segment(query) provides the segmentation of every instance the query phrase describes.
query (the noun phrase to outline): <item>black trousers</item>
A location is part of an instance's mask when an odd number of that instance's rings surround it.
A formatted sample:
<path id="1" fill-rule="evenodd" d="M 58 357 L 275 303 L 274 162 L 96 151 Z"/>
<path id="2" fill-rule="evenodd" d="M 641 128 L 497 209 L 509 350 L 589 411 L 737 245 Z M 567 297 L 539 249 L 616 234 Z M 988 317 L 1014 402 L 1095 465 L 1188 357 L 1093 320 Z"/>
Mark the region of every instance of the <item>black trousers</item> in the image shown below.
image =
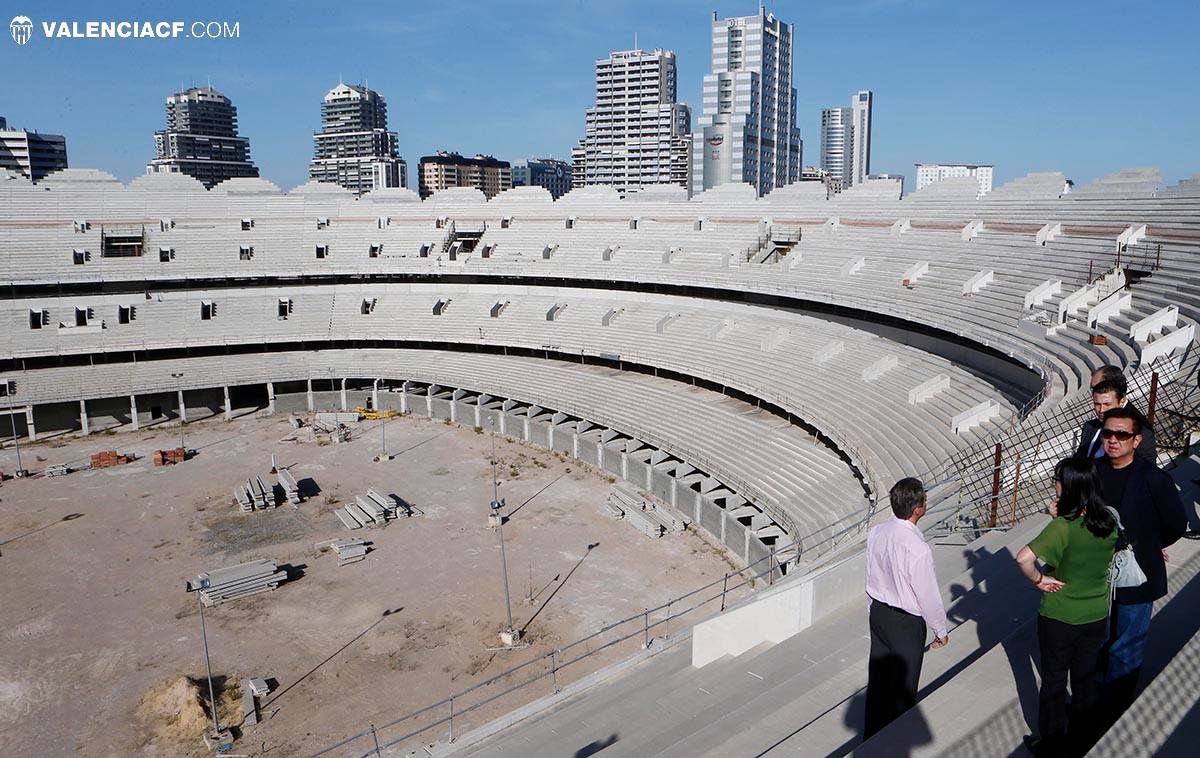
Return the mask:
<path id="1" fill-rule="evenodd" d="M 1107 619 L 1079 625 L 1069 624 L 1039 615 L 1037 623 L 1042 678 L 1039 700 L 1038 728 L 1040 737 L 1047 750 L 1056 755 L 1084 755 L 1095 741 L 1099 700 L 1098 673 L 1101 649 L 1106 636 Z M 1067 703 L 1068 679 L 1070 684 L 1071 700 L 1069 712 Z"/>
<path id="2" fill-rule="evenodd" d="M 918 686 L 925 648 L 926 626 L 923 618 L 877 601 L 872 601 L 870 605 L 869 621 L 871 640 L 868 668 L 864 740 L 869 738 L 916 704 Z"/>

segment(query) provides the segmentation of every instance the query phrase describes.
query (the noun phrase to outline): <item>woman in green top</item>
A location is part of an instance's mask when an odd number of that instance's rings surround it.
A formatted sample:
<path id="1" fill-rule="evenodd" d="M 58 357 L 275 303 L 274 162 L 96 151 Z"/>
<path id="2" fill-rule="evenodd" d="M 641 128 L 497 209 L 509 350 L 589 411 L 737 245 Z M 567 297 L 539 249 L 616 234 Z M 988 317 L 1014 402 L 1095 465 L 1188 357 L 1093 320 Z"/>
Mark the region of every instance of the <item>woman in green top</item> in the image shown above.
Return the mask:
<path id="1" fill-rule="evenodd" d="M 1042 593 L 1037 627 L 1042 671 L 1038 721 L 1039 739 L 1026 738 L 1026 744 L 1035 755 L 1083 756 L 1097 736 L 1090 732 L 1097 704 L 1097 670 L 1110 604 L 1109 569 L 1117 541 L 1116 526 L 1101 497 L 1102 483 L 1091 459 L 1071 458 L 1060 461 L 1055 470 L 1056 503 L 1050 509 L 1057 515 L 1042 532 L 1018 553 L 1017 560 L 1022 571 Z M 1069 718 L 1067 703 L 1068 676 L 1072 697 Z M 1038 561 L 1045 565 L 1044 572 L 1035 567 Z"/>

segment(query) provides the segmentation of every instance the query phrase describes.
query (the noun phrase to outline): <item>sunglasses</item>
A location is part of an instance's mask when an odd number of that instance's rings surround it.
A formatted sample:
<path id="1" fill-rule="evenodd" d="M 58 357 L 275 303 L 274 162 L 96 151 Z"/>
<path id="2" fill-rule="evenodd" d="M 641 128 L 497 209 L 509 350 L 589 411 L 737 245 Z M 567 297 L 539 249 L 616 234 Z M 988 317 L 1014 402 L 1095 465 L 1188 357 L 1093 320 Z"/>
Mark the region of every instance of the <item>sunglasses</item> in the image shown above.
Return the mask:
<path id="1" fill-rule="evenodd" d="M 1127 441 L 1133 439 L 1137 434 L 1131 431 L 1104 428 L 1101 432 L 1102 437 L 1106 439 L 1115 439 L 1121 441 Z"/>

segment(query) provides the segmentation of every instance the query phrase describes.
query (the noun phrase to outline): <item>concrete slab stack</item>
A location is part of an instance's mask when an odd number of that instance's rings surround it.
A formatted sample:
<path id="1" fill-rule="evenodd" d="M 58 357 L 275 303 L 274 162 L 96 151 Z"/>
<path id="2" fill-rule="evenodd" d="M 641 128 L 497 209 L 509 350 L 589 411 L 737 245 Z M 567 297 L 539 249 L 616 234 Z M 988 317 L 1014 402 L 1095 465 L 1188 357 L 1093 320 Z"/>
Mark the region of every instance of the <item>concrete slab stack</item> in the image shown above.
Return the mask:
<path id="1" fill-rule="evenodd" d="M 277 474 L 277 480 L 280 486 L 283 490 L 288 501 L 294 505 L 300 504 L 303 498 L 300 493 L 297 481 L 291 473 L 285 469 L 278 469 Z"/>
<path id="2" fill-rule="evenodd" d="M 189 585 L 189 589 L 200 591 L 201 602 L 208 606 L 272 590 L 287 580 L 287 572 L 279 569 L 277 563 L 271 559 L 260 559 L 244 563 L 201 573 Z"/>
<path id="3" fill-rule="evenodd" d="M 329 550 L 337 555 L 339 567 L 364 560 L 370 549 L 371 542 L 360 538 L 352 538 L 350 539 L 338 539 L 328 540 L 316 543 L 315 547 L 321 551 Z"/>
<path id="4" fill-rule="evenodd" d="M 412 515 L 412 509 L 391 496 L 382 495 L 373 490 L 368 490 L 368 494 L 355 496 L 355 501 L 335 511 L 335 515 L 348 530 L 372 526 L 385 526 L 387 522 L 401 516 L 408 517 Z"/>
<path id="5" fill-rule="evenodd" d="M 247 512 L 275 507 L 274 490 L 266 485 L 260 476 L 256 475 L 248 479 L 246 483 L 235 488 L 234 497 L 243 512 Z"/>

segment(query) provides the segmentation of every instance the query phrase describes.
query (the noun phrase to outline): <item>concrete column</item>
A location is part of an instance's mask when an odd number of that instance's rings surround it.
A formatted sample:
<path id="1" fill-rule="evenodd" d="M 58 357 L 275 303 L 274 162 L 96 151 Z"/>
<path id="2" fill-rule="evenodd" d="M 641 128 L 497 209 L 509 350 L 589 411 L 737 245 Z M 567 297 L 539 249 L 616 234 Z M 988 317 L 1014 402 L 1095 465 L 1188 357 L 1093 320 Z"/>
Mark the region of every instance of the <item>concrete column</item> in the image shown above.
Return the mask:
<path id="1" fill-rule="evenodd" d="M 405 414 L 409 413 L 409 401 L 408 388 L 409 384 L 408 381 L 404 381 L 402 385 L 401 399 L 401 412 Z"/>
<path id="2" fill-rule="evenodd" d="M 426 415 L 431 418 L 433 417 L 432 407 L 432 403 L 434 391 L 434 385 L 428 385 L 425 398 L 426 406 Z"/>
<path id="3" fill-rule="evenodd" d="M 140 428 L 140 422 L 135 393 L 129 396 L 130 403 L 131 423 L 134 431 L 138 431 Z"/>
<path id="4" fill-rule="evenodd" d="M 229 386 L 223 386 L 224 406 L 225 421 L 232 421 L 232 410 Z"/>
<path id="5" fill-rule="evenodd" d="M 508 431 L 507 414 L 505 410 L 503 402 L 499 411 L 499 421 L 496 428 L 500 434 L 507 435 Z"/>
<path id="6" fill-rule="evenodd" d="M 179 417 L 181 422 L 188 421 L 183 389 L 177 391 L 177 401 L 179 412 Z"/>
<path id="7" fill-rule="evenodd" d="M 474 426 L 478 427 L 482 427 L 482 409 L 478 398 L 477 402 L 474 408 Z"/>
<path id="8" fill-rule="evenodd" d="M 89 435 L 90 433 L 89 421 L 86 406 L 86 400 L 79 400 L 80 412 L 80 416 L 82 431 L 83 435 Z"/>
<path id="9" fill-rule="evenodd" d="M 341 379 L 340 396 L 341 409 L 344 413 L 348 411 L 348 404 L 346 384 L 346 378 Z"/>
<path id="10" fill-rule="evenodd" d="M 276 396 L 272 382 L 267 382 L 266 384 L 268 399 L 268 412 L 273 415 L 276 411 Z"/>
<path id="11" fill-rule="evenodd" d="M 36 441 L 36 431 L 34 423 L 33 405 L 25 406 L 25 414 L 26 424 L 30 441 Z"/>
<path id="12" fill-rule="evenodd" d="M 372 392 L 372 402 L 373 408 L 376 412 L 380 411 L 379 398 L 379 380 L 375 379 L 373 383 Z"/>
<path id="13" fill-rule="evenodd" d="M 313 390 L 311 378 L 306 380 L 306 393 L 307 409 L 309 412 L 313 412 L 315 407 Z"/>

